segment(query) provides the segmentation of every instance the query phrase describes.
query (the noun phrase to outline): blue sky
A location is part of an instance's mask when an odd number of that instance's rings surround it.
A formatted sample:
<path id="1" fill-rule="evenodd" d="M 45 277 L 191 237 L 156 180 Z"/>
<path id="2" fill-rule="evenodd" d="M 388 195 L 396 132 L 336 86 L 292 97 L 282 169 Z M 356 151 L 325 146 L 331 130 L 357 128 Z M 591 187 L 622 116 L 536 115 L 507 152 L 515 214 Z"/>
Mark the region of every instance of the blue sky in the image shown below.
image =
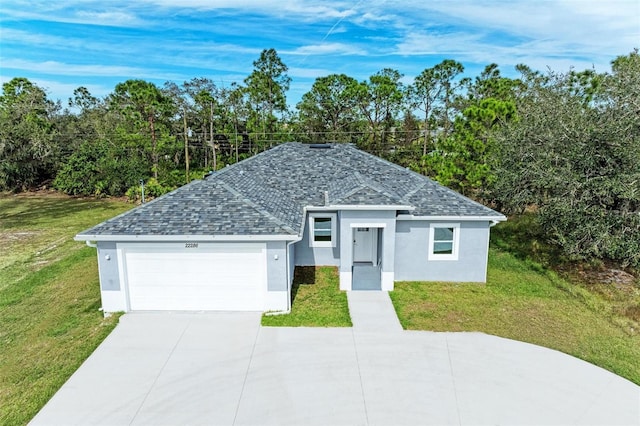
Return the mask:
<path id="1" fill-rule="evenodd" d="M 293 107 L 318 77 L 341 72 L 362 81 L 383 67 L 395 68 L 405 75 L 404 82 L 408 83 L 424 69 L 448 58 L 464 63 L 466 76 L 474 77 L 489 63 L 496 62 L 505 75 L 515 76 L 514 66 L 522 62 L 537 70 L 567 71 L 571 67 L 580 70 L 594 67 L 598 71 L 607 71 L 611 60 L 640 46 L 640 0 L 534 0 L 492 1 L 478 0 L 332 1 L 284 0 L 276 1 L 236 0 L 47 0 L 3 0 L 0 4 L 0 81 L 5 82 L 14 77 L 26 77 L 47 90 L 51 98 L 66 102 L 76 87 L 85 86 L 96 96 L 106 96 L 120 82 L 135 77 L 161 84 L 168 80 L 178 83 L 197 77 L 208 77 L 220 86 L 243 81 L 253 69 L 252 63 L 264 48 L 275 48 L 287 66 L 292 80 L 287 102 Z"/>

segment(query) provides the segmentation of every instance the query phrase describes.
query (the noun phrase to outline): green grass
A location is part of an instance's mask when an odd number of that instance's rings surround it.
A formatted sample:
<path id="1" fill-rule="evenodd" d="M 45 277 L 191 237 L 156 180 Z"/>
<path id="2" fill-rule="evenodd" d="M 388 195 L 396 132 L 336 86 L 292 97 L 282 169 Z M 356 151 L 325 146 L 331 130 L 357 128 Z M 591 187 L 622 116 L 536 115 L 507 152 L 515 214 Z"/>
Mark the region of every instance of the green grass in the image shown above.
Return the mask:
<path id="1" fill-rule="evenodd" d="M 394 290 L 390 295 L 404 329 L 442 331 L 477 331 L 531 343 L 562 351 L 607 369 L 640 385 L 640 337 L 638 324 L 618 316 L 607 301 L 597 295 L 570 283 L 535 263 L 525 261 L 494 247 L 490 252 L 487 285 L 426 282 L 397 282 Z"/>
<path id="2" fill-rule="evenodd" d="M 339 282 L 337 268 L 333 267 L 296 267 L 292 289 L 292 308 L 290 314 L 274 315 L 262 315 L 262 326 L 281 326 L 298 327 L 302 326 L 315 327 L 348 327 L 352 325 L 349 313 L 346 293 L 339 290 Z"/>
<path id="3" fill-rule="evenodd" d="M 0 195 L 0 408 L 0 425 L 23 425 L 31 419 L 116 325 L 117 317 L 105 319 L 100 311 L 100 297 L 95 250 L 72 240 L 76 233 L 132 207 L 124 203 L 104 200 L 76 199 L 53 194 L 43 195 Z"/>

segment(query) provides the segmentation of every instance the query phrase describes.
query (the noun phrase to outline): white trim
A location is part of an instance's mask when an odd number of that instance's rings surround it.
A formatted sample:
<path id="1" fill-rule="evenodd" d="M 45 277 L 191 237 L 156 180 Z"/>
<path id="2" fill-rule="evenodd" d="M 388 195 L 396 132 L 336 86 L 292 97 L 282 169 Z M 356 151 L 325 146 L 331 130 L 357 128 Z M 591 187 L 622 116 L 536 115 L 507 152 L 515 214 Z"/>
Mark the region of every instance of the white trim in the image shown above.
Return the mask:
<path id="1" fill-rule="evenodd" d="M 122 299 L 123 311 L 128 312 L 130 311 L 129 296 L 129 292 L 128 285 L 126 264 L 124 256 L 125 256 L 125 250 L 117 245 L 116 244 L 116 249 L 118 256 L 118 264 L 121 293 Z"/>
<path id="2" fill-rule="evenodd" d="M 460 230 L 460 223 L 430 223 L 429 232 L 428 261 L 445 261 L 458 260 L 459 252 Z M 451 254 L 440 254 L 434 253 L 435 235 L 435 228 L 453 228 L 453 245 Z"/>
<path id="3" fill-rule="evenodd" d="M 311 206 L 305 207 L 307 211 L 325 211 L 348 210 L 406 210 L 411 211 L 415 210 L 415 207 L 406 205 L 345 205 L 335 204 L 337 205 L 319 206 Z"/>
<path id="4" fill-rule="evenodd" d="M 507 219 L 504 215 L 496 216 L 416 216 L 403 214 L 396 217 L 396 220 L 411 221 L 417 220 L 422 221 L 484 221 L 497 222 L 506 221 Z"/>
<path id="5" fill-rule="evenodd" d="M 290 295 L 288 291 L 269 291 L 267 290 L 265 294 L 264 300 L 264 311 L 268 312 L 268 315 L 286 314 L 290 312 L 289 303 Z"/>
<path id="6" fill-rule="evenodd" d="M 384 291 L 393 291 L 394 287 L 394 272 L 392 271 L 381 271 L 381 290 Z"/>
<path id="7" fill-rule="evenodd" d="M 351 291 L 352 289 L 352 272 L 348 271 L 340 271 L 339 274 L 339 287 L 341 291 Z"/>
<path id="8" fill-rule="evenodd" d="M 257 242 L 280 241 L 298 241 L 301 239 L 296 235 L 203 235 L 94 235 L 79 234 L 74 237 L 74 241 L 104 241 L 127 242 L 160 242 L 203 241 L 240 242 Z"/>
<path id="9" fill-rule="evenodd" d="M 357 222 L 353 222 L 349 224 L 351 228 L 359 228 L 361 227 L 366 228 L 364 227 L 373 228 L 384 228 L 388 225 L 385 223 L 381 223 Z"/>
<path id="10" fill-rule="evenodd" d="M 482 282 L 485 283 L 487 282 L 488 266 L 488 257 L 490 241 L 490 229 L 489 229 L 486 235 L 486 249 L 485 254 L 484 271 L 483 276 L 484 278 Z M 490 228 L 498 223 L 496 222 L 490 224 L 489 227 Z"/>
<path id="11" fill-rule="evenodd" d="M 309 222 L 309 247 L 336 247 L 337 243 L 337 213 L 311 213 L 310 211 L 308 220 Z M 315 241 L 315 219 L 318 218 L 331 219 L 331 241 Z"/>

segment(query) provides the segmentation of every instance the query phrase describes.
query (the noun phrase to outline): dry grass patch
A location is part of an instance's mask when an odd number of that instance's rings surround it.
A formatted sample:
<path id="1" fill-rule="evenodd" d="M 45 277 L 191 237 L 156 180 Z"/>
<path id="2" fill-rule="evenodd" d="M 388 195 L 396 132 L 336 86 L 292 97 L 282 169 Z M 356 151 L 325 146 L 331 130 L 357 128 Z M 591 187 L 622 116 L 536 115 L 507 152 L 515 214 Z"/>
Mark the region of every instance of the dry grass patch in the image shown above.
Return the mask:
<path id="1" fill-rule="evenodd" d="M 117 324 L 116 316 L 105 320 L 100 310 L 100 297 L 95 250 L 72 240 L 76 233 L 130 208 L 128 204 L 104 200 L 76 199 L 55 194 L 39 195 L 0 196 L 0 333 L 0 425 L 24 425 L 30 420 Z"/>

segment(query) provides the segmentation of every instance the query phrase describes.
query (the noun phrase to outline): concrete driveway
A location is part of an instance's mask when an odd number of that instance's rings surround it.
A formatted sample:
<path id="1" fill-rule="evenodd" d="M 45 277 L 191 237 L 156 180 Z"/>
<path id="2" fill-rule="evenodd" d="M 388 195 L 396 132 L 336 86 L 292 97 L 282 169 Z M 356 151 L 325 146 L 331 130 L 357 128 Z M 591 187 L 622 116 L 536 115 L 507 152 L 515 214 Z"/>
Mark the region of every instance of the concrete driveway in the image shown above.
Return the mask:
<path id="1" fill-rule="evenodd" d="M 528 344 L 478 333 L 444 333 L 401 331 L 372 331 L 365 328 L 262 328 L 259 313 L 209 313 L 187 314 L 151 313 L 123 315 L 119 325 L 32 421 L 32 425 L 233 425 L 305 425 L 451 424 L 456 425 L 507 424 L 526 424 L 535 425 L 640 424 L 640 387 L 607 371 L 562 353 Z"/>

